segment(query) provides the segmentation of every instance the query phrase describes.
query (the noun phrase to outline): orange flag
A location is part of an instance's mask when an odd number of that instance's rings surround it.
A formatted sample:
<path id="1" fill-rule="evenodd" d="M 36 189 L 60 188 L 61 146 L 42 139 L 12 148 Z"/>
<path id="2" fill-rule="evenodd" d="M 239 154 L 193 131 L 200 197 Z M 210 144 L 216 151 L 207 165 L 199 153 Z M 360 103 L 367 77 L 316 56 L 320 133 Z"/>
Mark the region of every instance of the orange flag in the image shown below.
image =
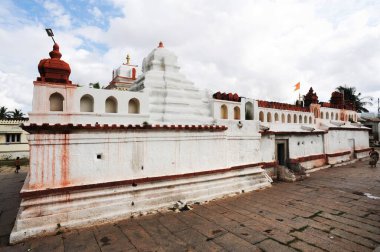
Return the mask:
<path id="1" fill-rule="evenodd" d="M 295 90 L 293 91 L 296 91 L 300 89 L 300 82 L 298 82 L 295 86 Z"/>

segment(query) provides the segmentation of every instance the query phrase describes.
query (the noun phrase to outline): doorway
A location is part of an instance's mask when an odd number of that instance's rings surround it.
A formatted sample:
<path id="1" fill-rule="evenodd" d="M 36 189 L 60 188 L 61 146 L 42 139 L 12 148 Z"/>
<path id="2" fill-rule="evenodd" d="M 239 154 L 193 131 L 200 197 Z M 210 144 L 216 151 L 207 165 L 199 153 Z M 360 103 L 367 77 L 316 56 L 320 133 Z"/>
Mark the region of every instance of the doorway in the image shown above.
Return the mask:
<path id="1" fill-rule="evenodd" d="M 286 140 L 276 140 L 276 160 L 280 166 L 286 166 L 288 158 L 288 141 Z"/>

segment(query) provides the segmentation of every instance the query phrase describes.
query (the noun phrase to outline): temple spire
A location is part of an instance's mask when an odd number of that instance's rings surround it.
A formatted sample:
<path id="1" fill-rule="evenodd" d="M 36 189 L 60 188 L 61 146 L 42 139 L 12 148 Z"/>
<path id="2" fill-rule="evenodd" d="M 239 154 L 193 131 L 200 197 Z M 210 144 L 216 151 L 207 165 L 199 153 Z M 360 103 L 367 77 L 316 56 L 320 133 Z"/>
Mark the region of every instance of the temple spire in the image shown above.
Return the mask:
<path id="1" fill-rule="evenodd" d="M 126 59 L 127 60 L 126 64 L 129 65 L 130 65 L 130 56 L 128 53 Z"/>

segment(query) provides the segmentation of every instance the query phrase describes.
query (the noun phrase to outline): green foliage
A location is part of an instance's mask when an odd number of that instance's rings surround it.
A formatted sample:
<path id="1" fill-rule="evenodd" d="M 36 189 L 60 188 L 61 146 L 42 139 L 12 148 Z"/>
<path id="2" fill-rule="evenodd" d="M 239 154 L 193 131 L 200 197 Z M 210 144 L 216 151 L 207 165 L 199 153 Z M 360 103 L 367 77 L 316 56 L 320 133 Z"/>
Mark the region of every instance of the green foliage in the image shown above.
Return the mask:
<path id="1" fill-rule="evenodd" d="M 344 104 L 352 103 L 353 104 L 356 111 L 361 113 L 362 112 L 368 112 L 368 111 L 365 107 L 365 106 L 370 105 L 372 105 L 373 98 L 369 96 L 367 96 L 361 97 L 361 93 L 356 93 L 357 91 L 355 87 L 339 86 L 335 89 L 344 94 Z"/>
<path id="2" fill-rule="evenodd" d="M 104 86 L 100 87 L 102 86 L 98 83 L 100 82 L 95 82 L 97 83 L 89 83 L 89 85 L 91 88 L 100 89 L 102 88 L 103 90 Z"/>
<path id="3" fill-rule="evenodd" d="M 9 118 L 11 114 L 5 106 L 1 106 L 0 109 L 0 119 L 7 119 Z"/>
<path id="4" fill-rule="evenodd" d="M 21 110 L 22 109 L 16 109 L 13 111 L 9 111 L 5 106 L 1 106 L 0 109 L 0 119 L 23 119 L 25 115 Z"/>
<path id="5" fill-rule="evenodd" d="M 22 119 L 24 116 L 23 112 L 21 110 L 17 109 L 15 109 L 15 110 L 11 112 L 12 116 L 12 119 Z"/>

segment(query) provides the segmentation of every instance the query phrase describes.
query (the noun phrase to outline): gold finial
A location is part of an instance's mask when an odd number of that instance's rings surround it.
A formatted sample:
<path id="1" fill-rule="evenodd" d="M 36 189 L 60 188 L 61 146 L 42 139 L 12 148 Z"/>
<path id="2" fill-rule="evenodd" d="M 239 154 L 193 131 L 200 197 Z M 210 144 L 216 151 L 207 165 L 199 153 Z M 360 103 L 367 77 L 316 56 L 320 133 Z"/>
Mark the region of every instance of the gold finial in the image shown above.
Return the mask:
<path id="1" fill-rule="evenodd" d="M 130 56 L 128 53 L 126 59 L 127 60 L 126 64 L 129 65 L 130 65 Z"/>

